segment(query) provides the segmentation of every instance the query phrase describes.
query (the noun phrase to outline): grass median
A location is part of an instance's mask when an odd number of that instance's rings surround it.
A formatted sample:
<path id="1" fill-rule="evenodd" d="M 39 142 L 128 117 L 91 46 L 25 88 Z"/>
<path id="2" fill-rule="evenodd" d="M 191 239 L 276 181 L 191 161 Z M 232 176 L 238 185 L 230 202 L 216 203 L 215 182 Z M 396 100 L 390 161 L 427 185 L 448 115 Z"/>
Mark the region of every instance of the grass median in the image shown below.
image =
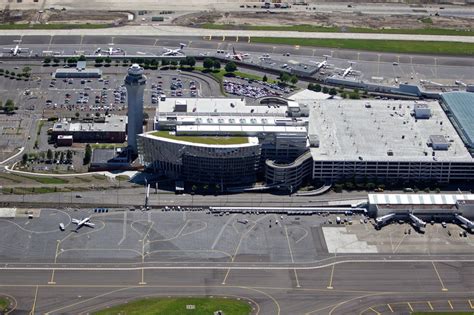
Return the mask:
<path id="1" fill-rule="evenodd" d="M 251 311 L 251 307 L 247 302 L 230 299 L 216 298 L 148 298 L 113 307 L 93 313 L 96 315 L 113 315 L 117 314 L 138 315 L 180 315 L 184 314 L 195 315 L 208 315 L 220 310 L 224 315 L 248 315 Z"/>
<path id="2" fill-rule="evenodd" d="M 1 297 L 0 298 L 0 312 L 5 312 L 8 308 L 9 304 L 10 304 L 8 299 Z"/>
<path id="3" fill-rule="evenodd" d="M 396 34 L 428 35 L 438 35 L 461 36 L 474 36 L 474 30 L 461 30 L 437 28 L 431 28 L 431 27 L 416 29 L 380 29 L 357 27 L 346 27 L 342 32 L 340 27 L 330 27 L 304 24 L 296 25 L 278 26 L 280 25 L 237 25 L 219 24 L 207 23 L 201 25 L 202 28 L 209 29 L 238 30 L 276 31 L 314 32 L 341 33 L 363 33 Z"/>
<path id="4" fill-rule="evenodd" d="M 254 37 L 250 39 L 252 43 L 258 43 L 282 45 L 293 45 L 316 47 L 321 47 L 345 49 L 349 49 L 363 51 L 370 51 L 396 53 L 431 54 L 432 55 L 445 55 L 474 56 L 474 43 L 448 42 L 422 41 L 383 40 L 343 39 L 323 39 L 301 38 L 283 38 L 261 37 Z"/>

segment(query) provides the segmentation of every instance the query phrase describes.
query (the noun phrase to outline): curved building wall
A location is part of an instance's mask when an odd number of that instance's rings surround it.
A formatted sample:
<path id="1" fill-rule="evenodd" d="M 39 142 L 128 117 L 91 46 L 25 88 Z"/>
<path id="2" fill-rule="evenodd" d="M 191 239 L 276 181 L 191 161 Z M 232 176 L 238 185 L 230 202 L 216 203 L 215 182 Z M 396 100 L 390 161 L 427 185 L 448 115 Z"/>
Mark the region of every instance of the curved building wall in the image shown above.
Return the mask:
<path id="1" fill-rule="evenodd" d="M 279 184 L 290 188 L 293 190 L 300 186 L 306 178 L 310 177 L 312 173 L 312 157 L 310 151 L 307 151 L 296 159 L 294 162 L 287 164 L 278 164 L 273 161 L 269 160 L 266 161 L 265 177 L 267 185 L 277 185 Z"/>
<path id="2" fill-rule="evenodd" d="M 139 153 L 142 157 L 144 165 L 148 168 L 156 172 L 161 172 L 169 177 L 197 183 L 227 185 L 237 185 L 251 183 L 255 183 L 260 157 L 260 149 L 258 141 L 241 145 L 225 145 L 221 146 L 215 145 L 202 145 L 188 142 L 176 141 L 164 138 L 144 135 L 139 135 Z"/>
<path id="3" fill-rule="evenodd" d="M 135 153 L 138 151 L 137 146 L 137 136 L 143 132 L 143 95 L 146 82 L 146 78 L 143 74 L 143 69 L 136 64 L 134 64 L 129 69 L 124 81 L 127 90 L 128 102 L 128 114 L 127 137 L 128 145 L 132 148 Z"/>

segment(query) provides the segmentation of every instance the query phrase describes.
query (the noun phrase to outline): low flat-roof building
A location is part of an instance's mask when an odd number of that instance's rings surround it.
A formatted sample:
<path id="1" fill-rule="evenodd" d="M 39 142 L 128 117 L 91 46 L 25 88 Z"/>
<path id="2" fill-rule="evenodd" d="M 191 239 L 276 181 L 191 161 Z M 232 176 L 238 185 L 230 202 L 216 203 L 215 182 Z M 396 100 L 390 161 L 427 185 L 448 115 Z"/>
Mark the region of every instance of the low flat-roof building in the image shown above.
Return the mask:
<path id="1" fill-rule="evenodd" d="M 102 75 L 102 70 L 97 68 L 84 68 L 86 69 L 78 68 L 58 68 L 55 72 L 53 76 L 56 78 L 100 78 Z"/>
<path id="2" fill-rule="evenodd" d="M 419 120 L 414 117 L 415 101 L 364 101 L 334 100 L 332 101 L 321 101 L 310 109 L 309 136 L 316 135 L 319 139 L 319 146 L 311 147 L 313 162 L 313 178 L 321 180 L 358 179 L 378 179 L 386 181 L 415 181 L 426 180 L 442 182 L 457 180 L 474 180 L 474 161 L 442 109 L 437 102 L 425 103 L 431 114 L 429 118 Z M 430 141 L 442 138 L 449 144 L 441 150 L 431 145 Z M 446 145 L 440 142 L 440 146 Z"/>
<path id="3" fill-rule="evenodd" d="M 73 121 L 64 119 L 55 123 L 51 131 L 51 141 L 57 141 L 58 136 L 72 136 L 74 142 L 100 142 L 123 143 L 126 139 L 126 132 L 127 116 L 117 116 L 113 115 L 111 116 L 96 118 L 86 121 Z"/>

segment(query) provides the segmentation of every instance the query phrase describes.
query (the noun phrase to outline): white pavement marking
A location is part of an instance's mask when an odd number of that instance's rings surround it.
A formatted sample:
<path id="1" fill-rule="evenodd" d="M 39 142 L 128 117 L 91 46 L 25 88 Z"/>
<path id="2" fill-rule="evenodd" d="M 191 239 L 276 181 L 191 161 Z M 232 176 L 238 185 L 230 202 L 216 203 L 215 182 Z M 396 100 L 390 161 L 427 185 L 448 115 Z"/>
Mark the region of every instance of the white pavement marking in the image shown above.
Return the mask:
<path id="1" fill-rule="evenodd" d="M 127 216 L 128 212 L 125 211 L 124 214 L 123 229 L 123 233 L 122 238 L 118 243 L 118 245 L 122 245 L 121 244 L 126 238 L 127 222 Z"/>
<path id="2" fill-rule="evenodd" d="M 235 218 L 236 214 L 233 214 L 226 222 L 222 227 L 217 236 L 214 242 L 211 247 L 212 250 L 214 250 L 224 231 L 227 226 L 231 221 L 231 220 Z"/>

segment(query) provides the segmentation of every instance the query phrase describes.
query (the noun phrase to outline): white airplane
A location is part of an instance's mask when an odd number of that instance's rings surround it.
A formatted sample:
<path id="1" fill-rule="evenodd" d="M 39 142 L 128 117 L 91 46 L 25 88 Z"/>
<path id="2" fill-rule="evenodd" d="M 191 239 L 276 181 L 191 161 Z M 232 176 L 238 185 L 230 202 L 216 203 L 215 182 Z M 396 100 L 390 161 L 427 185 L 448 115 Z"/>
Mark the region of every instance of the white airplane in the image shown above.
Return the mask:
<path id="1" fill-rule="evenodd" d="M 343 79 L 344 78 L 349 75 L 352 74 L 357 74 L 360 72 L 358 71 L 357 71 L 352 68 L 353 64 L 355 64 L 355 62 L 351 61 L 349 61 L 350 65 L 349 67 L 345 69 L 342 75 Z"/>
<path id="2" fill-rule="evenodd" d="M 26 48 L 20 48 L 18 43 L 15 47 L 9 48 L 2 48 L 5 50 L 9 50 L 11 55 L 16 56 L 20 54 L 28 51 L 30 49 Z"/>
<path id="3" fill-rule="evenodd" d="M 184 55 L 183 51 L 182 51 L 186 45 L 187 44 L 181 43 L 180 44 L 180 48 L 174 49 L 163 48 L 166 50 L 162 55 L 163 56 L 171 56 Z"/>
<path id="4" fill-rule="evenodd" d="M 325 55 L 325 60 L 321 62 L 319 62 L 311 61 L 311 62 L 316 64 L 317 70 L 318 71 L 322 69 L 327 67 L 328 65 L 327 60 L 329 56 Z"/>
<path id="5" fill-rule="evenodd" d="M 230 54 L 230 53 L 226 55 L 227 58 L 231 58 L 239 61 L 243 61 L 246 57 L 249 57 L 249 54 L 247 53 L 237 53 L 235 49 L 235 47 L 233 47 L 233 54 Z"/>
<path id="6" fill-rule="evenodd" d="M 104 51 L 105 54 L 110 56 L 113 55 L 119 54 L 123 54 L 123 50 L 120 48 L 116 48 L 110 47 L 106 50 L 108 51 Z M 102 51 L 102 50 L 99 46 L 94 52 L 94 54 L 96 54 L 100 55 Z"/>
<path id="7" fill-rule="evenodd" d="M 87 226 L 92 228 L 96 225 L 90 222 L 90 217 L 86 217 L 79 220 L 77 219 L 72 219 L 72 223 L 77 225 L 75 231 L 76 232 L 83 226 Z"/>

